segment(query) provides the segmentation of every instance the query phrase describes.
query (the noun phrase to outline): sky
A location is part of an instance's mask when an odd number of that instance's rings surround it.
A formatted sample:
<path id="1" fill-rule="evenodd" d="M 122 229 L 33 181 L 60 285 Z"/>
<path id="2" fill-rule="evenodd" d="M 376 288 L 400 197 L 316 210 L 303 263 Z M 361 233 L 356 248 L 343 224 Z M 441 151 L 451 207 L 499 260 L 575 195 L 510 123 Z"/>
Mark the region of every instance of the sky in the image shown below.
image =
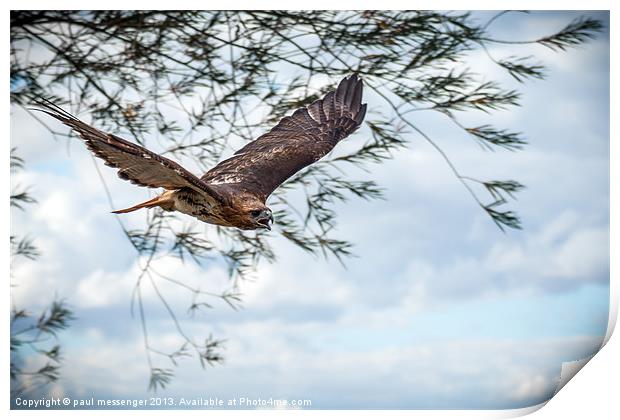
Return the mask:
<path id="1" fill-rule="evenodd" d="M 424 140 L 412 135 L 409 147 L 396 153 L 394 159 L 372 167 L 369 175 L 385 188 L 386 200 L 338 204 L 338 235 L 354 243 L 356 256 L 343 267 L 335 261 L 310 256 L 275 234 L 273 240 L 278 262 L 259 265 L 254 281 L 242 283 L 243 309 L 235 312 L 222 303 L 194 318 L 183 313 L 191 298 L 170 285 L 161 285 L 189 332 L 198 337 L 210 334 L 225 339 L 225 363 L 202 370 L 194 357 L 181 361 L 168 388 L 157 396 L 180 398 L 310 399 L 312 408 L 491 409 L 527 407 L 552 397 L 564 362 L 586 357 L 598 349 L 607 328 L 609 301 L 609 37 L 607 13 L 537 12 L 526 15 L 508 15 L 494 23 L 491 33 L 502 39 L 533 39 L 557 30 L 581 13 L 604 20 L 606 30 L 586 45 L 557 54 L 543 47 L 493 47 L 491 53 L 499 57 L 528 52 L 548 66 L 548 79 L 519 85 L 478 51 L 467 56 L 471 68 L 524 93 L 521 107 L 486 115 L 461 115 L 470 124 L 489 123 L 525 133 L 529 144 L 522 152 L 484 152 L 439 116 L 421 112 L 415 122 L 437 140 L 462 172 L 486 179 L 517 179 L 528 187 L 511 206 L 522 216 L 524 230 L 502 233 L 472 200 L 438 154 Z M 130 299 L 140 263 L 113 217 L 95 165 L 99 167 L 116 204 L 136 201 L 136 187 L 117 179 L 113 171 L 99 164 L 79 142 L 55 142 L 44 128 L 18 109 L 11 109 L 11 143 L 26 162 L 25 170 L 12 176 L 12 184 L 30 185 L 38 203 L 24 212 L 12 210 L 11 230 L 31 233 L 43 254 L 36 262 L 13 265 L 13 303 L 33 310 L 44 307 L 54 295 L 63 297 L 78 317 L 60 336 L 65 360 L 59 381 L 45 393 L 76 398 L 148 398 L 148 368 L 139 319 L 130 314 Z M 163 256 L 155 265 L 161 272 L 217 289 L 228 284 L 225 269 L 214 264 L 199 268 Z M 180 340 L 153 291 L 144 295 L 152 344 L 173 348 Z M 144 226 L 145 214 L 132 212 L 126 219 L 129 226 Z M 365 127 L 345 141 L 358 143 L 370 134 Z M 382 106 L 375 96 L 368 96 L 369 109 Z"/>

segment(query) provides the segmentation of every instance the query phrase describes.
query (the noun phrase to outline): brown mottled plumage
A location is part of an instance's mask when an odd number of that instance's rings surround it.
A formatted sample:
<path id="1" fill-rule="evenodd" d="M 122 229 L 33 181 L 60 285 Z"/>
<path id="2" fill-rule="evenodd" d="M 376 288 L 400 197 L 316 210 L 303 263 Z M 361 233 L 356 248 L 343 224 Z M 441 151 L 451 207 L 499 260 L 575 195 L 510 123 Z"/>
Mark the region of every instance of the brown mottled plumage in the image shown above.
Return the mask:
<path id="1" fill-rule="evenodd" d="M 363 121 L 366 111 L 366 104 L 361 104 L 363 83 L 355 74 L 342 80 L 336 90 L 330 92 L 322 99 L 313 102 L 310 106 L 296 110 L 291 116 L 285 117 L 270 131 L 240 149 L 230 158 L 221 162 L 199 178 L 173 161 L 114 135 L 103 132 L 84 123 L 48 101 L 36 101 L 42 110 L 75 130 L 84 140 L 88 148 L 107 165 L 118 169 L 118 176 L 140 186 L 165 188 L 165 192 L 153 199 L 114 213 L 124 213 L 143 208 L 160 207 L 168 211 L 179 211 L 208 223 L 245 229 L 269 228 L 273 218 L 271 211 L 265 204 L 267 197 L 283 182 L 301 169 L 317 161 L 331 151 L 337 143 L 355 131 Z"/>

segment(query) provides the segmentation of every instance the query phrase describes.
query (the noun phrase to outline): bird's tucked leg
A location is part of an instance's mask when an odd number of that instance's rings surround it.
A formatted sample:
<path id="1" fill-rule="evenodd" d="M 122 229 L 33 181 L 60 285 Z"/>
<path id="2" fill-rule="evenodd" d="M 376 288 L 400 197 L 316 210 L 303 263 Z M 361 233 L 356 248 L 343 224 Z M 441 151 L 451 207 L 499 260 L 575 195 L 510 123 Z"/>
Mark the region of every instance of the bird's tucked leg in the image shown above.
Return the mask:
<path id="1" fill-rule="evenodd" d="M 162 194 L 152 199 L 148 200 L 144 202 L 128 208 L 114 211 L 112 213 L 118 214 L 132 212 L 139 209 L 144 208 L 152 208 L 158 206 L 167 211 L 171 211 L 174 210 L 174 200 L 172 196 L 172 191 L 167 191 Z"/>

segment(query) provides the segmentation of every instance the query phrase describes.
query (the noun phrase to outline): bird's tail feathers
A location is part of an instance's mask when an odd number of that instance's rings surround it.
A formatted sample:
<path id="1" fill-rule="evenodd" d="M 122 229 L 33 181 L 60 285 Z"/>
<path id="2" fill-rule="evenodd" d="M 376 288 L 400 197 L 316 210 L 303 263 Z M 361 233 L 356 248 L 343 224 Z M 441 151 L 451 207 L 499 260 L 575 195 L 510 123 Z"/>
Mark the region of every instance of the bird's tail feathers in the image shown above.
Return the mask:
<path id="1" fill-rule="evenodd" d="M 128 208 L 112 211 L 112 213 L 117 214 L 127 213 L 132 212 L 138 210 L 142 208 L 152 208 L 157 206 L 161 206 L 162 208 L 166 209 L 170 208 L 173 203 L 171 199 L 163 196 L 159 196 L 152 199 L 148 200 L 144 202 Z"/>

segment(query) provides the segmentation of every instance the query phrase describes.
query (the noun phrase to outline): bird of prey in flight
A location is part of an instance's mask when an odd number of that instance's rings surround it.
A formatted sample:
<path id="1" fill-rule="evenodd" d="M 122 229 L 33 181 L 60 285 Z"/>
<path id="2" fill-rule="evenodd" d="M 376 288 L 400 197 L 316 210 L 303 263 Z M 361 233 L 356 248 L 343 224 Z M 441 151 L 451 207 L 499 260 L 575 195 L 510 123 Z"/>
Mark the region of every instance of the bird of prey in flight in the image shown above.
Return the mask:
<path id="1" fill-rule="evenodd" d="M 232 157 L 221 162 L 199 178 L 175 162 L 136 144 L 97 129 L 83 122 L 48 101 L 37 101 L 42 111 L 57 119 L 77 132 L 94 155 L 104 160 L 106 165 L 118 169 L 118 176 L 140 186 L 165 189 L 163 193 L 152 199 L 113 213 L 127 213 L 143 208 L 160 207 L 164 210 L 185 213 L 207 223 L 247 230 L 270 229 L 273 218 L 271 210 L 265 204 L 267 198 L 278 186 L 301 169 L 317 161 L 331 151 L 339 141 L 347 137 L 359 127 L 365 116 L 367 104 L 361 104 L 363 85 L 362 81 L 354 74 L 341 81 L 336 90 L 330 92 L 307 107 L 298 109 L 290 116 L 285 117 L 272 129 L 234 153 Z"/>

